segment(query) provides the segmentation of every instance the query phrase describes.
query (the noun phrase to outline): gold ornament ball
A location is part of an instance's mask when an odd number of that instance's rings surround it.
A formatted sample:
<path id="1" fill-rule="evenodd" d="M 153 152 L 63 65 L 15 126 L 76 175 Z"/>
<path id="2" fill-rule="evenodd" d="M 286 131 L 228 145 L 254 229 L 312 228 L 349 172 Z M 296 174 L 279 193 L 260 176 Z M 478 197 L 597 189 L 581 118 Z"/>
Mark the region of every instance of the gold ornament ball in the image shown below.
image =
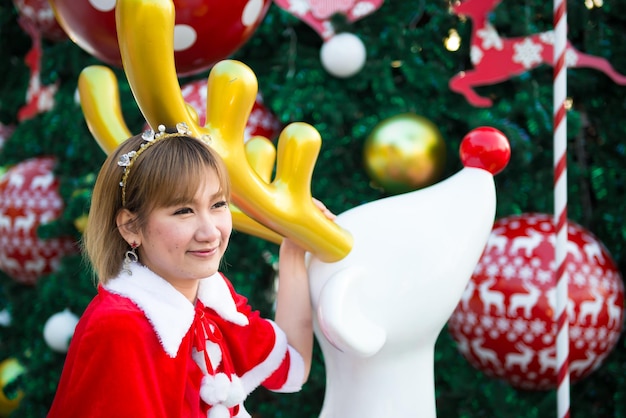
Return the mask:
<path id="1" fill-rule="evenodd" d="M 20 375 L 24 372 L 23 366 L 14 358 L 8 358 L 0 363 L 0 417 L 4 418 L 9 416 L 19 405 L 24 394 L 22 391 L 18 391 L 17 395 L 11 398 L 8 398 L 5 393 L 6 386 L 14 381 Z"/>
<path id="2" fill-rule="evenodd" d="M 75 227 L 80 233 L 84 233 L 87 223 L 88 219 L 88 215 L 87 214 L 83 214 L 77 218 L 73 222 Z"/>
<path id="3" fill-rule="evenodd" d="M 399 194 L 419 189 L 433 184 L 439 180 L 445 168 L 446 150 L 445 142 L 438 128 L 429 120 L 416 114 L 408 113 L 394 116 L 384 120 L 377 125 L 365 141 L 364 148 L 364 161 L 366 172 L 374 183 L 390 194 Z"/>

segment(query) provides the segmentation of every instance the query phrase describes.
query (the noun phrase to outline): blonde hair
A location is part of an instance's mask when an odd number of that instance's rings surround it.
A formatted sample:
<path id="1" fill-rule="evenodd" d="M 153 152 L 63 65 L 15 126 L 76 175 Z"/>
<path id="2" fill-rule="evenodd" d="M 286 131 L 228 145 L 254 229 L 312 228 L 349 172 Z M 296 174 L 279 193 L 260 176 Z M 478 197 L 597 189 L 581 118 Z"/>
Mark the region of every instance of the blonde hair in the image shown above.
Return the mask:
<path id="1" fill-rule="evenodd" d="M 93 190 L 88 220 L 82 242 L 85 255 L 91 263 L 100 283 L 104 284 L 119 273 L 124 256 L 129 246 L 119 233 L 116 221 L 117 215 L 122 209 L 126 209 L 134 215 L 131 225 L 139 231 L 144 227 L 149 215 L 154 209 L 192 200 L 204 179 L 202 175 L 209 169 L 217 176 L 221 190 L 228 202 L 230 198 L 230 184 L 226 168 L 220 156 L 205 143 L 195 138 L 182 134 L 175 134 L 154 144 L 138 156 L 126 181 L 126 202 L 123 206 L 120 183 L 123 175 L 123 168 L 118 165 L 120 156 L 134 150 L 138 150 L 143 142 L 141 135 L 134 136 L 123 142 L 105 161 L 100 171 Z"/>

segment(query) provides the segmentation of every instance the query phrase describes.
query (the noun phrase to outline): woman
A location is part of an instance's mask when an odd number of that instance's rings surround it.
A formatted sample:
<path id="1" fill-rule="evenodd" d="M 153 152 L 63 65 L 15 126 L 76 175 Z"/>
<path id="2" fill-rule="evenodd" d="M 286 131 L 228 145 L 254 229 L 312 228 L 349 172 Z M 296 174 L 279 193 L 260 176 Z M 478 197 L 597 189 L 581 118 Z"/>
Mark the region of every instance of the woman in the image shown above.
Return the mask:
<path id="1" fill-rule="evenodd" d="M 164 127 L 130 138 L 107 158 L 96 181 L 83 246 L 99 279 L 98 292 L 81 317 L 70 346 L 56 395 L 48 416 L 52 418 L 63 417 L 250 417 L 243 405 L 246 396 L 259 385 L 278 392 L 297 392 L 309 375 L 313 342 L 310 297 L 303 250 L 287 238 L 281 243 L 279 257 L 279 278 L 275 322 L 261 318 L 218 270 L 232 231 L 232 219 L 229 209 L 230 190 L 227 172 L 219 156 L 204 142 L 191 136 L 184 124 L 178 124 L 176 132 L 166 133 Z M 320 202 L 316 202 L 329 218 L 333 217 Z"/>

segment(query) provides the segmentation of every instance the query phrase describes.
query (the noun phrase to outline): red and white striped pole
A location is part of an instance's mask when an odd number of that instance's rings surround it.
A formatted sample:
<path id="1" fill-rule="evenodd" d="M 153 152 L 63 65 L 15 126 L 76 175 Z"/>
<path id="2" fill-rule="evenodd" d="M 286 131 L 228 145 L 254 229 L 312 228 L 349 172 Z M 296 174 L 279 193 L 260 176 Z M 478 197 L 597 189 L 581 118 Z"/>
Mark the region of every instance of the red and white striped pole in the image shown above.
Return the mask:
<path id="1" fill-rule="evenodd" d="M 566 0 L 554 0 L 554 7 L 553 11 L 555 36 L 554 49 L 554 95 L 553 99 L 554 115 L 554 220 L 556 237 L 555 250 L 557 297 L 556 309 L 557 327 L 557 337 L 556 344 L 558 376 L 557 387 L 557 406 L 558 418 L 569 418 L 570 414 L 569 342 L 569 320 L 567 315 L 568 291 L 568 276 L 566 267 L 568 232 L 567 197 L 567 167 L 566 92 L 567 88 L 566 65 L 565 57 L 567 40 L 567 9 Z"/>

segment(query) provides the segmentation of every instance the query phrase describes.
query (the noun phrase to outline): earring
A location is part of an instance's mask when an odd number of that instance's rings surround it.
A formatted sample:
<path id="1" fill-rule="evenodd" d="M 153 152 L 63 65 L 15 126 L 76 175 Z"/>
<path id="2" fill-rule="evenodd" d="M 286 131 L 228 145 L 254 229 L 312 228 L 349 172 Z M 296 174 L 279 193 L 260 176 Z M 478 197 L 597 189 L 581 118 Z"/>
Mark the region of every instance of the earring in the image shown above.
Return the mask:
<path id="1" fill-rule="evenodd" d="M 135 251 L 139 246 L 134 240 L 130 245 L 131 247 L 132 248 L 125 253 L 125 257 L 123 262 L 122 271 L 126 272 L 130 275 L 132 275 L 132 271 L 130 269 L 130 264 L 138 261 L 138 257 Z"/>

